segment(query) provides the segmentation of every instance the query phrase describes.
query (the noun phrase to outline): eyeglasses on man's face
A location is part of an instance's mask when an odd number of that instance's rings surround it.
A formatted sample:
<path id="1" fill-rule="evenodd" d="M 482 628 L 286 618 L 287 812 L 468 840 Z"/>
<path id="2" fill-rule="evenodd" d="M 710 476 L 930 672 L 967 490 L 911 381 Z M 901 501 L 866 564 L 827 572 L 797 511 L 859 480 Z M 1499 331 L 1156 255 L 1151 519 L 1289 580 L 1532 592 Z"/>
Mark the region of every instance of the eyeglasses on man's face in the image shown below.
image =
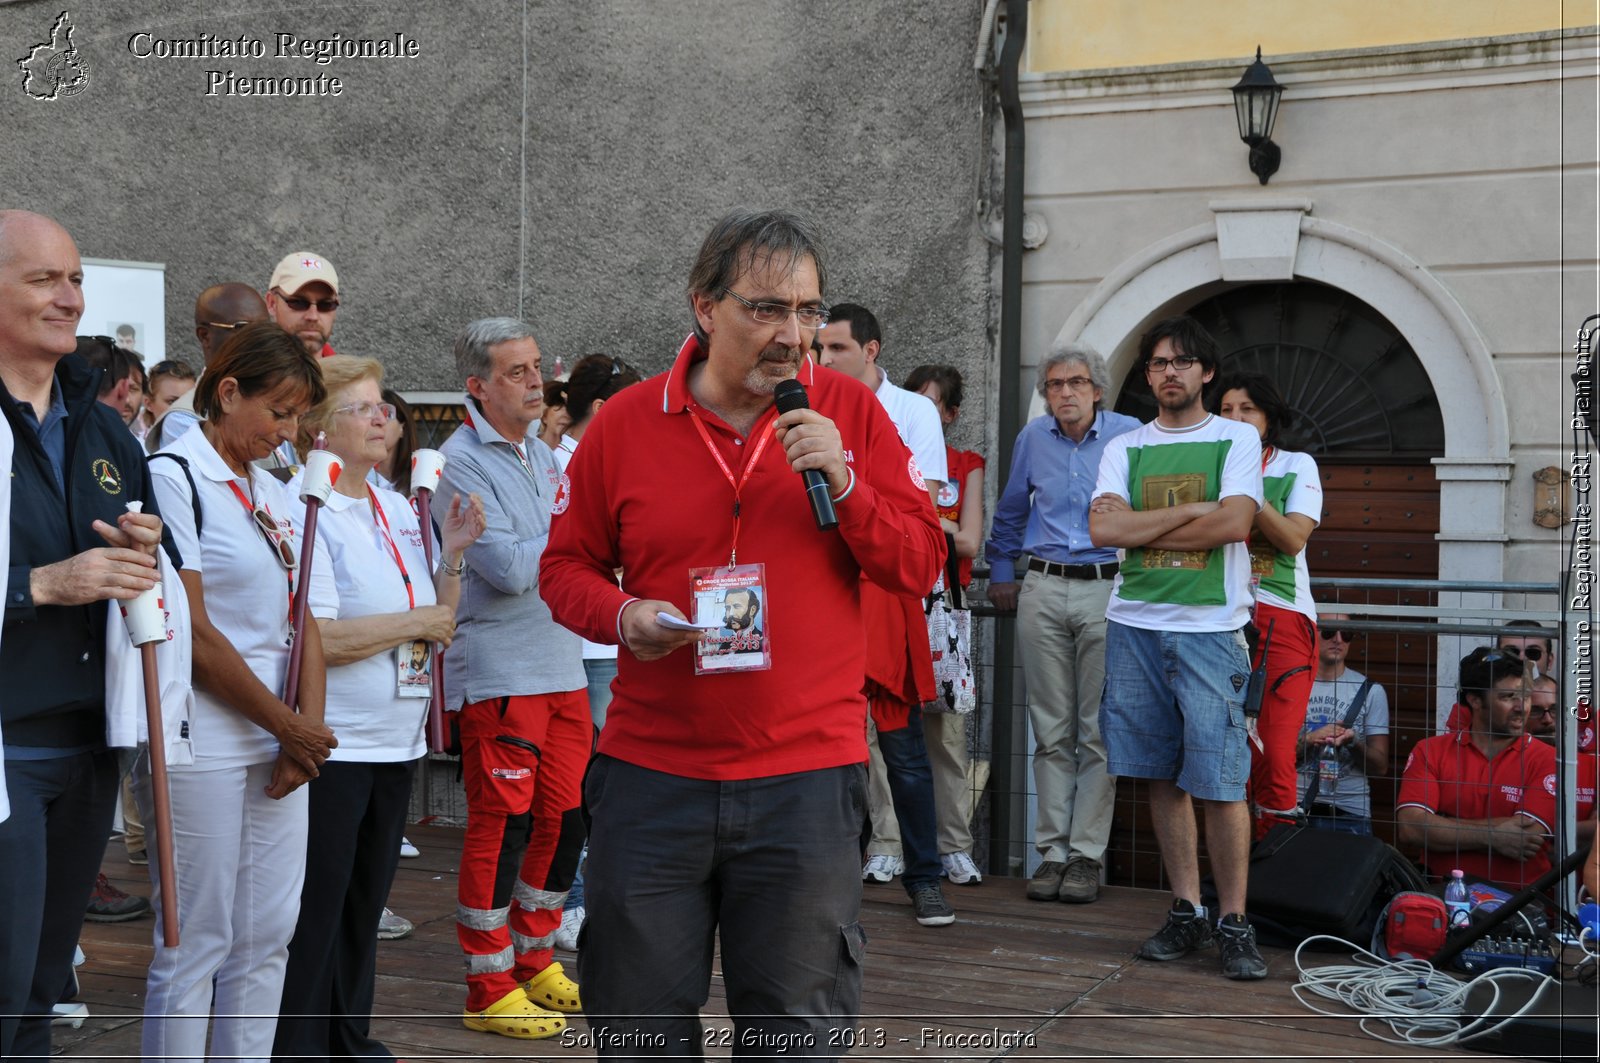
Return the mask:
<path id="1" fill-rule="evenodd" d="M 224 331 L 231 331 L 247 327 L 255 322 L 247 320 L 240 320 L 231 323 L 211 321 L 205 323 L 208 327 Z"/>
<path id="2" fill-rule="evenodd" d="M 314 304 L 319 312 L 325 314 L 334 313 L 341 305 L 338 297 L 330 297 L 314 300 L 299 296 L 290 296 L 275 288 L 275 293 L 294 313 L 304 313 Z"/>
<path id="3" fill-rule="evenodd" d="M 827 324 L 831 316 L 829 309 L 818 306 L 803 306 L 795 307 L 773 302 L 754 302 L 727 288 L 723 288 L 723 294 L 732 297 L 745 308 L 756 322 L 763 324 L 782 324 L 792 313 L 800 326 L 809 329 L 817 329 Z"/>
<path id="4" fill-rule="evenodd" d="M 1339 639 L 1347 643 L 1353 642 L 1357 633 L 1352 629 L 1333 627 L 1325 627 L 1320 629 L 1321 637 L 1326 641 L 1331 641 Z"/>
<path id="5" fill-rule="evenodd" d="M 1093 382 L 1090 378 L 1082 376 L 1074 376 L 1067 378 L 1050 378 L 1045 381 L 1045 388 L 1048 393 L 1057 394 L 1064 390 L 1083 391 L 1093 388 Z"/>
<path id="6" fill-rule="evenodd" d="M 1180 371 L 1185 371 L 1198 364 L 1199 359 L 1184 354 L 1173 358 L 1164 358 L 1152 357 L 1146 363 L 1146 373 L 1157 374 L 1164 373 L 1170 368 Z"/>

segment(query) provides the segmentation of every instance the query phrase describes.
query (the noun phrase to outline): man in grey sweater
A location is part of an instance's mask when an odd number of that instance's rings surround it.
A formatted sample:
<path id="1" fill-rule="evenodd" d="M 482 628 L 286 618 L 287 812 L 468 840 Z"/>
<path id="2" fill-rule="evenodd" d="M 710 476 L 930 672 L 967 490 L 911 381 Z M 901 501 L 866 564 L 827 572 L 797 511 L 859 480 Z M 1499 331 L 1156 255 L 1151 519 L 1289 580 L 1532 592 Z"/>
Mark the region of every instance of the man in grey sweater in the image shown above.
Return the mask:
<path id="1" fill-rule="evenodd" d="M 455 359 L 467 391 L 465 422 L 441 448 L 446 458 L 440 497 L 479 495 L 484 501 L 488 529 L 467 552 L 456 638 L 445 655 L 446 707 L 457 710 L 469 817 L 458 886 L 458 937 L 468 961 L 468 996 L 463 1022 L 470 1028 L 517 1038 L 551 1037 L 565 1027 L 563 1014 L 580 1010 L 578 988 L 552 957 L 554 938 L 581 849 L 580 786 L 593 737 L 579 637 L 555 623 L 537 588 L 539 567 L 553 515 L 565 507 L 566 495 L 552 453 L 535 435 L 543 405 L 539 349 L 527 324 L 512 318 L 489 318 L 470 323 L 455 344 Z"/>

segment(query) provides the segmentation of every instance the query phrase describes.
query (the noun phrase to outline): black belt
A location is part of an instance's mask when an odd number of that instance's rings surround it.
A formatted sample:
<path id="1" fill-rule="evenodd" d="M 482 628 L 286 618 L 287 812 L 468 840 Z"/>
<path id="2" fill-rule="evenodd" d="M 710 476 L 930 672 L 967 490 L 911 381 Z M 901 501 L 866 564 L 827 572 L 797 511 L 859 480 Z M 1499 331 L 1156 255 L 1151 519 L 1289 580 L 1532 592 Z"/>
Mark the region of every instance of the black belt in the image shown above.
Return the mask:
<path id="1" fill-rule="evenodd" d="M 1059 576 L 1064 578 L 1084 580 L 1112 579 L 1119 572 L 1119 562 L 1112 562 L 1090 565 L 1057 563 L 1031 557 L 1028 570 L 1050 576 Z"/>

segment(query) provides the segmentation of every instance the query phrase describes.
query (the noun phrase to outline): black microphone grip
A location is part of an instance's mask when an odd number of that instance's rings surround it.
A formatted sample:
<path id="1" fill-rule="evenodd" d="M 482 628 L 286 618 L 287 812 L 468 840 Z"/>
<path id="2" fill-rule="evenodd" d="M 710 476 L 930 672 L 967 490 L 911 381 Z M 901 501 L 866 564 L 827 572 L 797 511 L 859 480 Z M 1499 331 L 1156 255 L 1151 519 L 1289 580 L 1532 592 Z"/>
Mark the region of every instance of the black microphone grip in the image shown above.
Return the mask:
<path id="1" fill-rule="evenodd" d="M 818 529 L 824 531 L 836 528 L 838 523 L 826 478 L 820 470 L 810 469 L 802 472 L 805 489 Z M 776 406 L 780 414 L 799 409 L 809 409 L 809 403 L 804 386 L 796 379 L 780 381 L 774 392 Z"/>

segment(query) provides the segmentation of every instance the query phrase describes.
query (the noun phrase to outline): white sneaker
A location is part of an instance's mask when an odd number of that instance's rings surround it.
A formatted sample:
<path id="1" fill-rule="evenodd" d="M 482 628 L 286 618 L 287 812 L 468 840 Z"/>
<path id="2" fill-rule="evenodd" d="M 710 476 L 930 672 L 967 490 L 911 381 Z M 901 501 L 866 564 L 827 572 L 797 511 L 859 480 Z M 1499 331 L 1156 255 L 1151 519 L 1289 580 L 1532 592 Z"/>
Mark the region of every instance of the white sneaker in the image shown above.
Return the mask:
<path id="1" fill-rule="evenodd" d="M 412 843 L 406 837 L 402 837 L 399 852 L 400 857 L 405 858 L 416 858 L 420 856 L 420 852 L 416 846 Z"/>
<path id="2" fill-rule="evenodd" d="M 962 851 L 940 855 L 941 875 L 954 884 L 969 885 L 977 885 L 982 883 L 982 875 L 969 855 Z"/>
<path id="3" fill-rule="evenodd" d="M 871 855 L 863 867 L 862 875 L 863 881 L 885 884 L 891 882 L 894 877 L 903 873 L 905 869 L 903 859 L 884 855 Z"/>
<path id="4" fill-rule="evenodd" d="M 81 1028 L 90 1014 L 86 1005 L 80 1002 L 73 1001 L 56 1004 L 52 1006 L 52 1025 L 67 1025 L 75 1029 Z"/>
<path id="5" fill-rule="evenodd" d="M 397 940 L 407 936 L 413 932 L 414 926 L 412 922 L 394 912 L 386 906 L 381 915 L 376 937 L 380 940 Z"/>
<path id="6" fill-rule="evenodd" d="M 578 936 L 586 917 L 586 912 L 584 906 L 577 906 L 563 911 L 561 923 L 555 934 L 554 941 L 555 947 L 567 951 L 576 951 L 578 946 Z"/>

